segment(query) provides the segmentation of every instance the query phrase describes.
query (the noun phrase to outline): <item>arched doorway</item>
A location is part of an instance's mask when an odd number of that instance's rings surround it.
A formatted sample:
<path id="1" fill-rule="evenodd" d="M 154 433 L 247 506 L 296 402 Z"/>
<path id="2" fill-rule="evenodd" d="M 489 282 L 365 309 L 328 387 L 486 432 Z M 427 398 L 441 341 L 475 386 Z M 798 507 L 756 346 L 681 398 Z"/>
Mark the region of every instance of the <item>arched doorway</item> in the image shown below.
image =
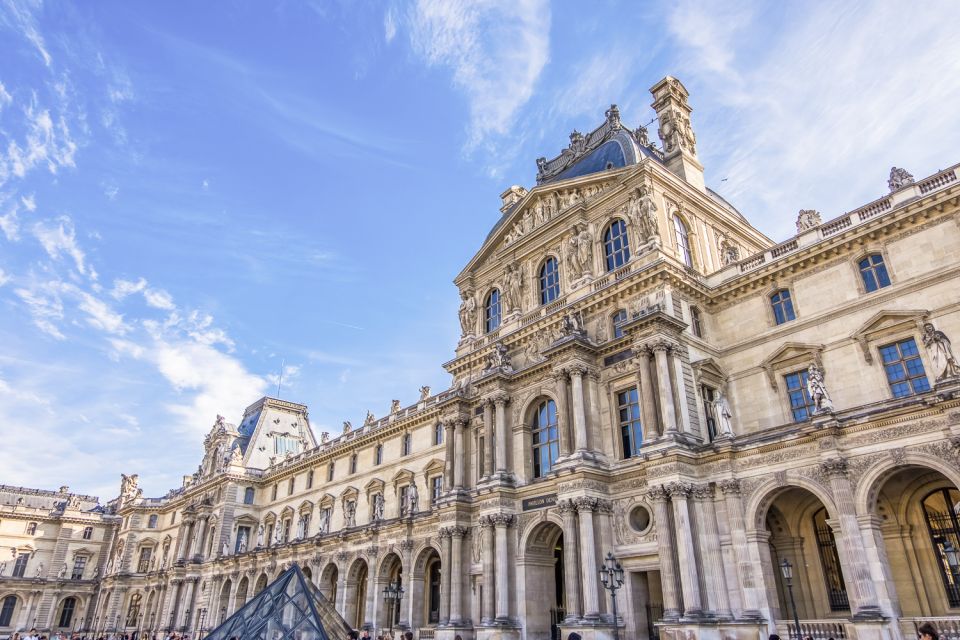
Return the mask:
<path id="1" fill-rule="evenodd" d="M 62 629 L 69 629 L 73 623 L 76 612 L 79 608 L 77 598 L 72 596 L 63 599 L 60 605 L 56 621 L 56 627 Z"/>
<path id="2" fill-rule="evenodd" d="M 951 567 L 951 550 L 960 549 L 960 493 L 955 482 L 942 471 L 932 468 L 941 462 L 917 460 L 913 463 L 892 466 L 875 478 L 867 495 L 864 509 L 873 516 L 864 530 L 864 538 L 875 542 L 867 550 L 875 555 L 871 564 L 874 569 L 873 579 L 877 586 L 881 607 L 892 616 L 901 617 L 901 627 L 905 637 L 915 634 L 918 618 L 956 616 L 960 607 L 960 567 Z"/>
<path id="3" fill-rule="evenodd" d="M 231 580 L 228 578 L 223 584 L 221 588 L 218 605 L 216 611 L 217 621 L 222 622 L 229 615 L 230 609 L 230 593 L 233 585 Z"/>
<path id="4" fill-rule="evenodd" d="M 157 597 L 157 593 L 155 589 L 151 589 L 148 594 L 143 628 L 146 630 L 151 631 L 155 628 L 155 610 Z"/>
<path id="5" fill-rule="evenodd" d="M 565 569 L 563 560 L 564 542 L 561 528 L 553 522 L 544 522 L 539 524 L 528 534 L 524 547 L 523 555 L 519 562 L 524 577 L 526 598 L 521 604 L 520 616 L 525 622 L 527 640 L 553 640 L 559 637 L 559 625 L 564 619 L 566 610 L 565 577 Z"/>
<path id="6" fill-rule="evenodd" d="M 301 568 L 301 570 L 304 576 L 309 582 L 313 582 L 312 570 L 309 566 L 305 566 Z"/>
<path id="7" fill-rule="evenodd" d="M 373 596 L 381 598 L 382 606 L 377 608 L 377 629 L 387 629 L 391 627 L 396 628 L 401 619 L 401 606 L 411 594 L 404 594 L 404 600 L 393 600 L 391 605 L 382 597 L 383 591 L 389 584 L 402 585 L 402 561 L 396 553 L 388 553 L 380 564 L 379 570 L 375 587 L 377 591 Z"/>
<path id="8" fill-rule="evenodd" d="M 17 595 L 5 595 L 0 602 L 0 629 L 11 628 L 15 625 L 18 601 Z"/>
<path id="9" fill-rule="evenodd" d="M 347 573 L 344 617 L 348 624 L 357 629 L 361 628 L 365 621 L 368 574 L 368 566 L 365 560 L 357 559 L 353 563 Z"/>
<path id="10" fill-rule="evenodd" d="M 319 587 L 321 591 L 328 601 L 336 606 L 337 602 L 337 594 L 339 575 L 339 571 L 337 567 L 334 563 L 328 563 L 321 573 Z"/>
<path id="11" fill-rule="evenodd" d="M 234 612 L 244 605 L 247 601 L 249 586 L 249 579 L 245 576 L 239 581 L 232 609 L 229 611 Z"/>
<path id="12" fill-rule="evenodd" d="M 267 578 L 266 574 L 261 574 L 256 583 L 254 591 L 254 595 L 258 594 L 266 588 L 267 584 Z"/>

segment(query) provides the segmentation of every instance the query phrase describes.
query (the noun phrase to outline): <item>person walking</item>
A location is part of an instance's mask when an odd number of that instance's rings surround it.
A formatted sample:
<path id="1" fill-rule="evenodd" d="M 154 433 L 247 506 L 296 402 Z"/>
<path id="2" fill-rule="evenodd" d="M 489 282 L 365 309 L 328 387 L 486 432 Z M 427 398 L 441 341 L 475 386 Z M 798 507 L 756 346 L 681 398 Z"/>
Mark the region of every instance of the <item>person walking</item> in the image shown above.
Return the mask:
<path id="1" fill-rule="evenodd" d="M 918 635 L 921 640 L 939 640 L 939 634 L 931 622 L 926 622 L 918 627 Z"/>

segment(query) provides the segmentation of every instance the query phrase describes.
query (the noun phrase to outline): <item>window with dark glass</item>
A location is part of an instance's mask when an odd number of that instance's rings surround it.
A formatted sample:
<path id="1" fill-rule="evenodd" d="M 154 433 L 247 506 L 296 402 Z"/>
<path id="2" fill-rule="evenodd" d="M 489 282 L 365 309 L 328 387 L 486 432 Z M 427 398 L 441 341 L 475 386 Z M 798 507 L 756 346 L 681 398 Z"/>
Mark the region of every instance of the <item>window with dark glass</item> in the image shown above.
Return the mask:
<path id="1" fill-rule="evenodd" d="M 88 557 L 85 555 L 76 555 L 74 561 L 74 565 L 71 574 L 71 580 L 82 580 Z"/>
<path id="2" fill-rule="evenodd" d="M 501 312 L 500 293 L 498 289 L 494 289 L 488 294 L 485 305 L 485 331 L 489 333 L 499 328 L 501 321 Z"/>
<path id="3" fill-rule="evenodd" d="M 30 556 L 30 553 L 19 553 L 16 559 L 13 571 L 13 577 L 24 577 Z"/>
<path id="4" fill-rule="evenodd" d="M 402 455 L 405 456 L 410 454 L 412 449 L 412 438 L 411 434 L 404 434 L 402 437 Z"/>
<path id="5" fill-rule="evenodd" d="M 149 565 L 152 554 L 152 548 L 148 547 L 143 547 L 140 552 L 137 571 L 140 573 L 145 573 L 149 571 Z"/>
<path id="6" fill-rule="evenodd" d="M 357 470 L 357 455 L 353 454 L 350 459 L 349 470 L 350 474 L 355 474 Z"/>
<path id="7" fill-rule="evenodd" d="M 691 306 L 690 308 L 691 330 L 694 336 L 701 338 L 703 337 L 703 332 L 701 314 L 697 307 Z"/>
<path id="8" fill-rule="evenodd" d="M 930 389 L 929 383 L 926 377 L 922 361 L 915 340 L 912 338 L 883 346 L 879 349 L 886 376 L 892 392 L 895 398 L 908 396 L 924 392 Z"/>
<path id="9" fill-rule="evenodd" d="M 295 489 L 295 479 L 296 478 L 292 477 L 289 479 L 288 486 L 288 495 L 292 495 L 294 493 Z"/>
<path id="10" fill-rule="evenodd" d="M 552 302 L 559 297 L 560 292 L 558 263 L 556 259 L 552 257 L 548 257 L 541 267 L 539 274 L 540 303 L 544 305 Z"/>
<path id="11" fill-rule="evenodd" d="M 244 491 L 244 498 L 243 500 L 244 504 L 250 505 L 254 504 L 255 492 L 254 488 L 250 487 L 246 487 Z"/>
<path id="12" fill-rule="evenodd" d="M 547 400 L 540 403 L 534 415 L 532 424 L 533 476 L 538 478 L 546 475 L 552 468 L 559 455 L 559 441 L 556 408 L 554 400 Z"/>
<path id="13" fill-rule="evenodd" d="M 428 613 L 428 623 L 435 624 L 439 622 L 441 580 L 440 561 L 435 561 L 430 565 L 429 574 L 429 590 Z"/>
<path id="14" fill-rule="evenodd" d="M 307 473 L 306 478 L 306 488 L 309 489 L 313 487 L 314 475 L 314 470 L 310 469 Z"/>
<path id="15" fill-rule="evenodd" d="M 271 492 L 272 500 L 276 500 L 278 495 L 278 484 L 273 484 Z"/>
<path id="16" fill-rule="evenodd" d="M 960 549 L 960 519 L 957 514 L 960 507 L 960 491 L 953 488 L 942 488 L 930 493 L 923 499 L 922 504 L 926 523 L 931 540 L 935 561 L 950 607 L 960 607 L 960 577 L 950 565 L 947 552 L 951 549 Z"/>
<path id="17" fill-rule="evenodd" d="M 827 522 L 827 513 L 825 508 L 821 508 L 813 515 L 813 522 L 820 560 L 823 571 L 829 603 L 831 611 L 850 611 L 849 603 L 833 530 Z"/>
<path id="18" fill-rule="evenodd" d="M 627 323 L 628 317 L 627 311 L 624 309 L 618 309 L 612 318 L 614 338 L 619 338 L 624 336 L 625 332 L 622 326 Z"/>
<path id="19" fill-rule="evenodd" d="M 334 463 L 335 462 L 331 461 L 328 466 L 327 469 L 327 481 L 329 482 L 333 480 L 334 476 Z"/>
<path id="20" fill-rule="evenodd" d="M 672 218 L 676 239 L 677 247 L 681 257 L 685 264 L 689 267 L 693 267 L 687 227 L 678 215 L 674 214 Z"/>
<path id="21" fill-rule="evenodd" d="M 68 597 L 62 602 L 61 611 L 58 623 L 58 627 L 64 628 L 65 627 L 70 627 L 72 622 L 76 606 L 76 598 L 72 597 Z"/>
<path id="22" fill-rule="evenodd" d="M 785 376 L 786 386 L 794 421 L 800 422 L 807 419 L 813 414 L 814 406 L 807 389 L 808 373 L 805 369 Z"/>
<path id="23" fill-rule="evenodd" d="M 83 531 L 82 538 L 86 540 L 90 540 L 92 537 L 93 531 L 93 527 L 89 526 L 86 526 Z"/>
<path id="24" fill-rule="evenodd" d="M 17 599 L 15 595 L 9 595 L 4 598 L 0 607 L 0 627 L 7 627 L 12 626 L 13 615 L 16 607 Z"/>
<path id="25" fill-rule="evenodd" d="M 29 535 L 35 535 L 36 533 L 37 527 L 37 523 L 35 522 L 29 522 L 26 528 L 26 534 Z"/>
<path id="26" fill-rule="evenodd" d="M 707 429 L 708 437 L 711 442 L 715 439 L 717 432 L 717 421 L 715 404 L 716 396 L 716 390 L 706 385 L 701 385 L 701 391 L 702 405 L 707 425 Z"/>
<path id="27" fill-rule="evenodd" d="M 604 234 L 604 249 L 606 268 L 607 271 L 611 271 L 620 267 L 627 263 L 630 257 L 629 243 L 626 224 L 623 220 L 615 219 L 607 228 Z"/>
<path id="28" fill-rule="evenodd" d="M 153 529 L 157 528 L 158 524 L 158 515 L 154 514 L 151 514 L 148 519 L 148 523 L 147 526 L 149 529 Z"/>
<path id="29" fill-rule="evenodd" d="M 778 291 L 770 296 L 770 300 L 775 319 L 776 324 L 779 325 L 795 319 L 795 315 L 789 290 L 784 289 Z"/>
<path id="30" fill-rule="evenodd" d="M 872 254 L 860 260 L 858 264 L 860 273 L 864 286 L 866 292 L 871 292 L 890 285 L 890 280 L 888 274 L 882 255 L 878 254 Z"/>
<path id="31" fill-rule="evenodd" d="M 438 445 L 442 444 L 444 435 L 443 431 L 444 429 L 442 423 L 435 423 L 433 434 L 433 444 Z"/>
<path id="32" fill-rule="evenodd" d="M 631 388 L 617 393 L 618 411 L 618 416 L 621 435 L 623 458 L 630 458 L 639 454 L 643 439 L 641 419 L 637 388 L 632 386 Z"/>
<path id="33" fill-rule="evenodd" d="M 443 487 L 443 479 L 442 475 L 438 475 L 431 478 L 431 504 L 436 503 L 442 495 Z"/>
<path id="34" fill-rule="evenodd" d="M 383 448 L 381 444 L 377 444 L 375 448 L 374 453 L 374 464 L 379 466 L 382 462 L 383 458 Z"/>
<path id="35" fill-rule="evenodd" d="M 138 592 L 131 597 L 126 619 L 126 627 L 133 627 L 137 625 L 139 616 L 142 597 Z"/>

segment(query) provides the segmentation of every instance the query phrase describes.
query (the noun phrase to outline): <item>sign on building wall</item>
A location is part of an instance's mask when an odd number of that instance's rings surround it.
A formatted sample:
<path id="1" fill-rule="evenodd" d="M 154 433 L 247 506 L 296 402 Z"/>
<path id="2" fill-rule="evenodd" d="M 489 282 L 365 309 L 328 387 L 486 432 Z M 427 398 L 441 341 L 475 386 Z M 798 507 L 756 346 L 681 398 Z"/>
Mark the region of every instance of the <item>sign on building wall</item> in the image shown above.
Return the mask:
<path id="1" fill-rule="evenodd" d="M 535 510 L 555 506 L 557 502 L 557 494 L 549 494 L 547 495 L 540 496 L 524 499 L 522 502 L 522 511 Z"/>

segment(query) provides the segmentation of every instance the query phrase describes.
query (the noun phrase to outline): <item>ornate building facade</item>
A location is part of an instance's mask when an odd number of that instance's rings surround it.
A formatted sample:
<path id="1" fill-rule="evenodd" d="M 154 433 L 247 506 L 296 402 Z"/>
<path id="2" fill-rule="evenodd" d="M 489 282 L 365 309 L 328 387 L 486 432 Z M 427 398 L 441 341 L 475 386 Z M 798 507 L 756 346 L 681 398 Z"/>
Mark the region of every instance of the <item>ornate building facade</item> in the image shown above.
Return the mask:
<path id="1" fill-rule="evenodd" d="M 601 126 L 585 135 L 575 131 L 558 157 L 538 160 L 537 185 L 505 190 L 499 220 L 459 276 L 461 339 L 447 368 L 453 385 L 437 395 L 425 387 L 414 405 L 393 404 L 388 414 L 315 441 L 304 405 L 265 397 L 248 408 L 237 426 L 219 417 L 206 438 L 202 465 L 176 489 L 159 498 L 140 497 L 134 476 L 124 478 L 121 494 L 96 518 L 112 535 L 109 548 L 98 549 L 96 596 L 83 596 L 84 626 L 102 630 L 199 630 L 217 625 L 291 564 L 296 562 L 354 627 L 412 629 L 419 638 L 612 638 L 615 626 L 623 638 L 758 638 L 787 631 L 793 598 L 805 635 L 869 640 L 909 638 L 920 620 L 936 619 L 956 630 L 960 614 L 960 522 L 960 371 L 948 339 L 959 334 L 960 183 L 955 166 L 918 181 L 901 169 L 892 169 L 885 195 L 852 211 L 825 221 L 814 209 L 799 212 L 796 236 L 775 244 L 704 183 L 686 88 L 669 76 L 651 88 L 661 144 L 652 143 L 645 128 L 628 129 L 613 105 Z M 598 571 L 610 551 L 625 570 L 617 621 Z M 28 609 L 32 585 L 0 578 L 0 603 L 12 597 L 14 612 Z M 381 593 L 392 582 L 404 586 L 404 598 L 388 606 Z M 47 624 L 60 601 L 46 595 Z M 56 556 L 46 567 L 46 582 L 61 561 Z M 793 567 L 789 587 L 782 566 Z"/>

